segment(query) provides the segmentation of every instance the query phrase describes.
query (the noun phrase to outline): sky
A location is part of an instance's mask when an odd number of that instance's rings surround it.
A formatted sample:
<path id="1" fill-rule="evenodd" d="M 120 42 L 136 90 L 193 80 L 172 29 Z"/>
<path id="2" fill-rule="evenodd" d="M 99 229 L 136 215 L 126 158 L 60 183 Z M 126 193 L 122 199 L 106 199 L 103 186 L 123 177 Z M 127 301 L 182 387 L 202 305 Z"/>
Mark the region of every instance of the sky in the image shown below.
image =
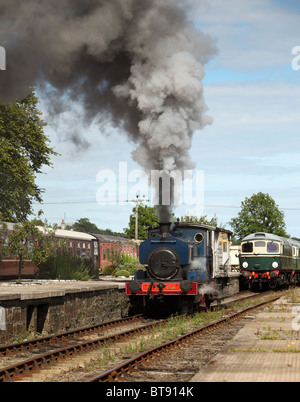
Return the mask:
<path id="1" fill-rule="evenodd" d="M 212 124 L 194 134 L 190 155 L 195 164 L 194 181 L 198 170 L 200 179 L 199 190 L 202 206 L 182 205 L 175 209 L 175 216 L 190 214 L 207 215 L 209 219 L 216 214 L 219 225 L 224 225 L 230 230 L 228 222 L 239 213 L 242 200 L 261 191 L 269 194 L 284 212 L 287 231 L 291 236 L 300 237 L 300 70 L 293 69 L 292 62 L 296 56 L 292 54 L 292 49 L 300 45 L 300 0 L 206 0 L 202 1 L 191 0 L 197 8 L 191 17 L 196 27 L 214 39 L 218 50 L 216 56 L 205 66 L 204 95 L 209 114 L 213 120 Z M 35 212 L 42 208 L 48 223 L 60 223 L 63 219 L 70 224 L 81 218 L 88 218 L 100 228 L 121 231 L 127 227 L 134 203 L 126 201 L 133 200 L 141 187 L 137 178 L 141 176 L 141 167 L 132 161 L 131 152 L 137 147 L 116 129 L 108 125 L 104 132 L 95 126 L 84 126 L 81 121 L 81 108 L 79 104 L 68 106 L 69 110 L 53 121 L 49 118 L 43 93 L 38 93 L 44 120 L 48 122 L 45 132 L 54 148 L 61 155 L 52 158 L 53 168 L 46 167 L 37 178 L 38 185 L 45 189 L 42 205 L 34 205 Z M 66 140 L 71 134 L 75 123 L 83 138 L 90 144 L 88 148 L 78 148 L 70 141 Z M 145 195 L 145 204 L 152 205 L 147 187 L 140 190 L 141 199 Z M 108 205 L 105 196 L 115 197 L 116 205 Z M 104 177 L 111 179 L 107 182 L 100 182 Z"/>

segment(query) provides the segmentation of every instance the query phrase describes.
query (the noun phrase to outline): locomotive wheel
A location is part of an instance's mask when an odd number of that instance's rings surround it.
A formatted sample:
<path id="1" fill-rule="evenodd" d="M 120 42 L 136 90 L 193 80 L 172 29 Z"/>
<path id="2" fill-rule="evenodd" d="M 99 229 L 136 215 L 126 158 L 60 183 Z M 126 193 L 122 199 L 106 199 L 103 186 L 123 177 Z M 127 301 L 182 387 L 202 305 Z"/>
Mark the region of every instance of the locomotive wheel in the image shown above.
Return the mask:
<path id="1" fill-rule="evenodd" d="M 270 280 L 269 283 L 269 288 L 273 290 L 277 288 L 278 283 L 277 282 L 277 278 L 274 278 Z"/>

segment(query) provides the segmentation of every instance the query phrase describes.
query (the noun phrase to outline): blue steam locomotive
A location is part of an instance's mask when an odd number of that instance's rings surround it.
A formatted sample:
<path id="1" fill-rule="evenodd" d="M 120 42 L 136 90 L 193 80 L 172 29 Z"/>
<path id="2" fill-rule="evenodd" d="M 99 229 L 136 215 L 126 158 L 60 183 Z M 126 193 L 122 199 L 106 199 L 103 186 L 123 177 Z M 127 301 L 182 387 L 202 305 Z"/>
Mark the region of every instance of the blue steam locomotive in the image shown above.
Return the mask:
<path id="1" fill-rule="evenodd" d="M 130 299 L 132 310 L 137 311 L 146 311 L 165 310 L 171 312 L 176 311 L 182 313 L 190 312 L 198 308 L 200 304 L 205 303 L 207 307 L 215 300 L 222 300 L 224 289 L 228 285 L 230 277 L 230 237 L 232 233 L 227 230 L 202 224 L 184 223 L 178 222 L 176 223 L 161 223 L 158 229 L 150 230 L 148 239 L 141 244 L 139 250 L 140 263 L 146 266 L 146 270 L 137 271 L 134 280 L 126 283 L 126 293 Z"/>

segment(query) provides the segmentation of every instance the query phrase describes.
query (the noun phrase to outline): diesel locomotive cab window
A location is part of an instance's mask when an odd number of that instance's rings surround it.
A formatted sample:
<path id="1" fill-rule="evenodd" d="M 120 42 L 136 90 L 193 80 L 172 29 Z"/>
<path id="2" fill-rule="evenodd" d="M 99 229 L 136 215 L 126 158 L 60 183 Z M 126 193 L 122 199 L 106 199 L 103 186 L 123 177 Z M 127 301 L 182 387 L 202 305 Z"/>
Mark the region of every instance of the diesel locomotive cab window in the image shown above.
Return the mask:
<path id="1" fill-rule="evenodd" d="M 253 251 L 253 243 L 244 243 L 242 246 L 242 252 L 247 253 L 252 253 Z"/>
<path id="2" fill-rule="evenodd" d="M 265 243 L 264 241 L 256 241 L 254 244 L 255 248 L 264 248 L 266 244 Z"/>
<path id="3" fill-rule="evenodd" d="M 278 253 L 279 251 L 279 245 L 275 243 L 271 242 L 270 241 L 267 245 L 267 252 L 270 253 Z"/>

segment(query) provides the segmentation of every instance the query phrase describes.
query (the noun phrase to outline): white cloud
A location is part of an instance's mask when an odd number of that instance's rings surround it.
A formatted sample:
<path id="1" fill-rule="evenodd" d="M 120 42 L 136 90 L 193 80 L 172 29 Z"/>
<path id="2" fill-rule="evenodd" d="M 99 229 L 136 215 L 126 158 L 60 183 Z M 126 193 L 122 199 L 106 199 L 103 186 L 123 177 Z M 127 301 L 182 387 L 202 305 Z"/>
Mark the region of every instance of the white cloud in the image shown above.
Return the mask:
<path id="1" fill-rule="evenodd" d="M 198 24 L 205 32 L 216 38 L 219 50 L 218 65 L 237 70 L 242 70 L 251 71 L 263 68 L 289 64 L 291 60 L 291 49 L 299 43 L 299 35 L 300 31 L 299 18 L 299 14 L 292 8 L 286 7 L 285 3 L 281 4 L 274 0 L 255 0 L 251 1 L 247 0 L 230 0 L 230 2 L 219 0 L 209 0 L 204 3 L 205 5 L 199 7 L 199 11 L 197 16 Z"/>

